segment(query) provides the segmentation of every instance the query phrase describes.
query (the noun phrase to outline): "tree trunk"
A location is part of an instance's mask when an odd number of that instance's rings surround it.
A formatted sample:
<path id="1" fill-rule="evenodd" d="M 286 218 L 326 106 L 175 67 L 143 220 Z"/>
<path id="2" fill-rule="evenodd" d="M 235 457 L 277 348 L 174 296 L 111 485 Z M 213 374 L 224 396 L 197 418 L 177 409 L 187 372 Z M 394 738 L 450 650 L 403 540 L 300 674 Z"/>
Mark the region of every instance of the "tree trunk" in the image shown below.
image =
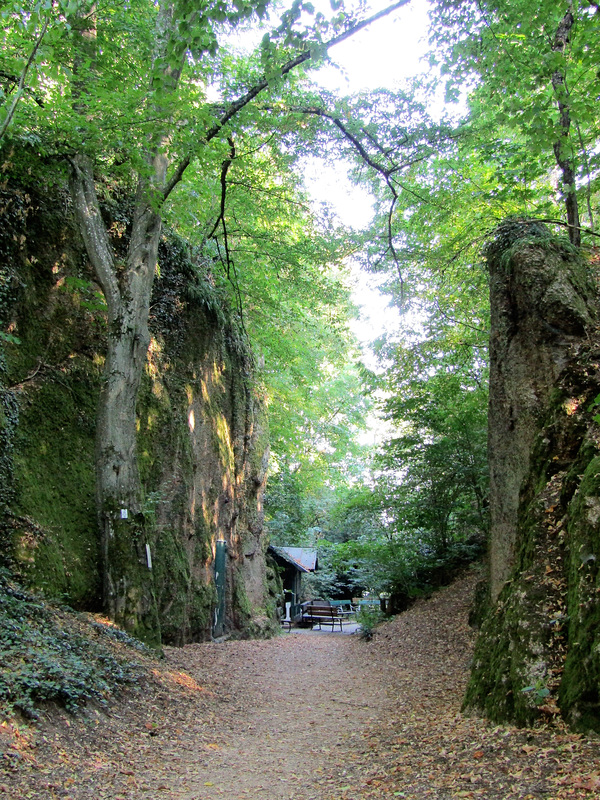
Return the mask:
<path id="1" fill-rule="evenodd" d="M 76 213 L 87 251 L 106 298 L 108 309 L 108 335 L 103 387 L 100 396 L 96 433 L 96 491 L 97 511 L 103 557 L 104 600 L 107 611 L 117 622 L 146 640 L 157 643 L 161 640 L 147 549 L 150 545 L 145 528 L 137 459 L 136 402 L 150 339 L 148 328 L 150 297 L 156 264 L 161 225 L 160 218 L 151 208 L 144 195 L 148 190 L 141 181 L 136 200 L 132 232 L 125 267 L 120 276 L 101 214 L 95 188 L 91 160 L 84 155 L 72 158 L 71 188 Z"/>
<path id="2" fill-rule="evenodd" d="M 95 187 L 92 160 L 82 153 L 71 158 L 71 189 L 76 214 L 87 252 L 105 297 L 108 310 L 107 349 L 103 385 L 100 396 L 96 434 L 96 500 L 103 558 L 103 591 L 106 610 L 117 622 L 146 641 L 160 644 L 160 632 L 151 569 L 151 552 L 144 518 L 137 455 L 136 402 L 150 340 L 148 324 L 151 293 L 156 267 L 161 229 L 160 204 L 164 198 L 168 161 L 165 151 L 168 141 L 169 119 L 163 109 L 155 108 L 157 121 L 146 152 L 147 169 L 139 175 L 130 237 L 125 264 L 121 264 L 115 256 L 101 213 Z M 185 47 L 180 47 L 180 67 L 175 66 L 166 58 L 176 22 L 173 3 L 167 1 L 159 7 L 156 24 L 156 48 L 151 70 L 151 83 L 160 82 L 165 98 L 177 91 Z M 79 30 L 81 51 L 93 65 L 95 55 L 95 29 L 88 18 Z M 78 76 L 75 63 L 74 95 L 79 106 L 85 107 L 85 85 Z"/>
<path id="3" fill-rule="evenodd" d="M 555 142 L 553 147 L 557 164 L 561 171 L 564 190 L 564 197 L 569 235 L 572 244 L 579 247 L 581 243 L 581 234 L 576 182 L 576 171 L 569 137 L 571 122 L 571 115 L 565 76 L 563 70 L 556 70 L 552 76 L 552 84 L 557 101 L 560 117 L 561 130 L 559 139 Z M 570 40 L 570 35 L 574 22 L 574 17 L 570 9 L 565 15 L 557 30 L 552 48 L 553 52 L 564 53 Z"/>

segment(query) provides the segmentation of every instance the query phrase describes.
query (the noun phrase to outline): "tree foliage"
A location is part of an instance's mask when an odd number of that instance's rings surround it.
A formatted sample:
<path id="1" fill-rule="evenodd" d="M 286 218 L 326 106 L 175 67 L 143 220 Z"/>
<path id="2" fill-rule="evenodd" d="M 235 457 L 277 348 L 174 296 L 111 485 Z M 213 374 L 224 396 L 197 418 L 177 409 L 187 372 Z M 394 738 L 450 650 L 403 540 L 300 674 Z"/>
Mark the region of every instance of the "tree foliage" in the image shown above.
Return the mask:
<path id="1" fill-rule="evenodd" d="M 334 124 L 349 156 L 355 155 L 354 181 L 369 186 L 376 199 L 376 214 L 360 257 L 367 268 L 382 275 L 382 285 L 402 311 L 400 329 L 377 343 L 382 370 L 375 385 L 386 398 L 382 408 L 397 432 L 384 444 L 368 491 L 354 490 L 353 499 L 340 504 L 334 513 L 347 522 L 353 540 L 364 543 L 362 564 L 385 562 L 385 556 L 370 557 L 389 538 L 402 541 L 401 552 L 440 554 L 458 544 L 484 538 L 487 528 L 486 418 L 487 408 L 488 281 L 482 249 L 492 230 L 506 217 L 531 216 L 554 222 L 576 243 L 593 241 L 597 196 L 598 115 L 593 100 L 597 93 L 598 6 L 591 3 L 517 3 L 440 0 L 431 5 L 431 77 L 417 79 L 403 92 L 381 92 L 372 108 L 372 125 L 352 121 L 341 106 Z M 447 95 L 444 111 L 435 102 L 442 84 Z"/>
<path id="2" fill-rule="evenodd" d="M 347 403 L 334 412 L 325 406 L 356 382 L 344 366 L 351 344 L 346 325 L 350 306 L 340 267 L 344 248 L 339 235 L 316 223 L 290 171 L 297 154 L 289 141 L 295 129 L 303 142 L 318 140 L 297 116 L 289 124 L 257 107 L 256 98 L 266 96 L 272 104 L 296 91 L 303 63 L 320 60 L 326 49 L 367 24 L 339 8 L 329 20 L 306 4 L 294 3 L 251 58 L 236 58 L 221 43 L 248 20 L 264 18 L 268 6 L 262 1 L 217 0 L 201 7 L 184 0 L 109 2 L 41 0 L 3 5 L 0 133 L 9 164 L 17 169 L 25 151 L 41 173 L 49 160 L 69 175 L 73 207 L 89 259 L 105 299 L 108 324 L 105 374 L 98 416 L 96 459 L 98 515 L 104 558 L 104 596 L 109 611 L 151 638 L 156 623 L 151 576 L 139 569 L 147 536 L 137 461 L 136 400 L 150 339 L 148 321 L 151 291 L 156 272 L 163 220 L 167 218 L 198 247 L 216 282 L 236 308 L 240 330 L 252 337 L 262 364 L 266 395 L 280 406 L 280 443 L 298 430 L 308 442 L 295 445 L 308 465 L 322 461 L 322 453 L 343 442 L 341 419 L 357 421 L 359 414 Z M 120 196 L 131 210 L 117 221 L 107 212 Z M 407 2 L 402 0 L 373 16 L 374 20 Z M 208 101 L 209 86 L 219 91 L 219 100 Z M 303 23 L 307 13 L 315 16 L 308 26 Z"/>
<path id="3" fill-rule="evenodd" d="M 473 120 L 487 146 L 492 148 L 493 162 L 499 180 L 512 192 L 520 185 L 528 188 L 540 215 L 555 217 L 556 188 L 562 196 L 572 242 L 578 245 L 580 231 L 572 229 L 576 224 L 594 230 L 592 198 L 597 189 L 597 156 L 598 120 L 594 100 L 598 87 L 598 6 L 585 0 L 562 5 L 551 2 L 455 2 L 436 3 L 434 17 L 438 63 L 442 61 L 449 94 L 455 95 L 476 83 L 470 99 Z M 537 184 L 546 181 L 555 166 L 558 174 L 553 176 L 554 190 L 545 195 Z M 585 208 L 581 222 L 572 216 L 574 205 Z"/>

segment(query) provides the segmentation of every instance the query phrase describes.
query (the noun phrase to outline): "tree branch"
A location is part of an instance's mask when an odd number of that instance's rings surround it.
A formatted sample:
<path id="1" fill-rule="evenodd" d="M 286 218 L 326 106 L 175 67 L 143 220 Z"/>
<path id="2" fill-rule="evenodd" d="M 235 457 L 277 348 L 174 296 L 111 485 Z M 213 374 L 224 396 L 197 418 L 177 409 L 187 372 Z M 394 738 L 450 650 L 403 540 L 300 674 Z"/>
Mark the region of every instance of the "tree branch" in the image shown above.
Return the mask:
<path id="1" fill-rule="evenodd" d="M 366 19 L 359 22 L 347 30 L 322 45 L 306 49 L 295 57 L 284 64 L 278 71 L 278 76 L 283 77 L 302 64 L 314 57 L 318 51 L 325 51 L 349 38 L 370 25 L 411 2 L 411 0 L 398 0 L 396 2 Z M 262 92 L 269 87 L 270 81 L 264 77 L 247 92 L 229 105 L 220 118 L 205 134 L 203 141 L 207 143 L 217 136 L 223 127 Z M 163 200 L 167 199 L 175 187 L 182 179 L 185 172 L 192 160 L 192 156 L 188 155 L 180 163 L 163 192 Z"/>
<path id="2" fill-rule="evenodd" d="M 16 108 L 25 90 L 25 81 L 30 67 L 33 62 L 48 28 L 49 20 L 46 20 L 39 36 L 35 43 L 28 60 L 21 74 L 18 84 L 17 91 L 11 105 L 6 117 L 0 128 L 0 140 L 2 139 L 11 122 L 16 110 Z"/>
<path id="3" fill-rule="evenodd" d="M 404 281 L 400 264 L 400 260 L 393 239 L 393 231 L 392 222 L 394 210 L 399 198 L 397 187 L 412 195 L 421 202 L 425 203 L 429 202 L 416 192 L 400 183 L 394 176 L 396 172 L 424 159 L 426 156 L 417 157 L 399 165 L 392 164 L 389 168 L 384 166 L 372 157 L 357 136 L 353 134 L 339 118 L 319 107 L 307 107 L 299 109 L 291 109 L 302 113 L 311 114 L 327 119 L 334 124 L 346 139 L 350 142 L 364 162 L 375 171 L 382 176 L 391 194 L 392 198 L 387 217 L 387 236 L 388 250 L 391 254 L 398 273 L 401 299 L 404 295 Z M 389 159 L 387 153 L 372 136 L 367 135 L 372 144 Z"/>
<path id="4" fill-rule="evenodd" d="M 214 237 L 220 222 L 223 230 L 223 236 L 226 258 L 226 268 L 227 278 L 230 279 L 230 269 L 231 261 L 228 240 L 228 236 L 225 216 L 227 184 L 227 174 L 235 156 L 235 146 L 232 137 L 228 137 L 228 142 L 230 146 L 230 154 L 229 158 L 223 161 L 220 180 L 221 188 L 220 213 L 208 237 L 209 240 Z"/>
<path id="5" fill-rule="evenodd" d="M 236 156 L 235 143 L 231 136 L 227 138 L 230 146 L 230 156 L 223 162 L 221 172 L 221 190 L 220 213 L 211 232 L 207 239 L 215 239 L 221 260 L 224 261 L 226 268 L 226 275 L 234 290 L 238 304 L 238 308 L 240 315 L 240 319 L 242 330 L 245 331 L 243 304 L 235 263 L 232 257 L 229 242 L 228 231 L 225 214 L 226 210 L 227 176 L 230 167 Z M 220 222 L 223 233 L 223 244 L 225 251 L 225 258 L 223 259 L 221 255 L 218 241 L 215 236 Z"/>
<path id="6" fill-rule="evenodd" d="M 566 228 L 570 231 L 572 227 L 570 223 L 563 220 L 550 218 L 534 218 L 540 222 L 550 224 L 555 224 Z M 578 229 L 579 233 L 584 233 L 588 235 L 600 238 L 600 233 L 595 232 L 593 229 L 587 228 L 580 225 L 579 224 Z"/>
<path id="7" fill-rule="evenodd" d="M 18 87 L 20 83 L 20 76 L 14 75 L 0 69 L 0 79 L 13 84 L 13 88 L 7 91 L 6 94 L 11 94 L 15 87 Z M 24 87 L 23 91 L 32 97 L 34 101 L 40 108 L 44 108 L 44 100 L 41 96 L 36 94 L 30 87 Z"/>
<path id="8" fill-rule="evenodd" d="M 275 198 L 289 205 L 299 207 L 306 211 L 309 211 L 309 205 L 298 200 L 295 200 L 287 196 L 282 192 L 272 189 L 268 189 L 254 185 L 249 182 L 233 180 L 229 180 L 229 186 L 239 186 L 251 192 L 258 194 L 264 194 Z"/>
<path id="9" fill-rule="evenodd" d="M 100 284 L 107 303 L 110 318 L 115 319 L 120 311 L 121 295 L 115 267 L 113 253 L 105 226 L 101 216 L 94 180 L 92 164 L 88 156 L 76 155 L 69 159 L 71 170 L 71 189 L 75 211 L 87 252 Z"/>
<path id="10" fill-rule="evenodd" d="M 456 317 L 452 317 L 443 310 L 440 304 L 439 298 L 435 298 L 434 302 L 438 312 L 445 320 L 453 324 L 461 326 L 482 334 L 489 334 L 489 331 L 473 325 L 458 319 Z M 470 343 L 469 346 L 473 346 Z"/>

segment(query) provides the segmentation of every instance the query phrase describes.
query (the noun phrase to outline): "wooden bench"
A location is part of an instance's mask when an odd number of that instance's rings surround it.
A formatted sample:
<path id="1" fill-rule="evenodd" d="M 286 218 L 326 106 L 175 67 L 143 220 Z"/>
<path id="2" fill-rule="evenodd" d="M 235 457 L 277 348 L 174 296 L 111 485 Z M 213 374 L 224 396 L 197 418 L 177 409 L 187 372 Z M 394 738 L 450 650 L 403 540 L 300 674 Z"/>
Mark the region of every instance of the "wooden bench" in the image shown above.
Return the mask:
<path id="1" fill-rule="evenodd" d="M 346 618 L 344 614 L 340 612 L 339 608 L 331 605 L 328 601 L 310 602 L 303 609 L 302 621 L 311 623 L 311 629 L 318 624 L 320 630 L 322 624 L 331 624 L 333 631 L 336 624 L 339 624 L 341 632 L 343 629 L 343 623 Z"/>

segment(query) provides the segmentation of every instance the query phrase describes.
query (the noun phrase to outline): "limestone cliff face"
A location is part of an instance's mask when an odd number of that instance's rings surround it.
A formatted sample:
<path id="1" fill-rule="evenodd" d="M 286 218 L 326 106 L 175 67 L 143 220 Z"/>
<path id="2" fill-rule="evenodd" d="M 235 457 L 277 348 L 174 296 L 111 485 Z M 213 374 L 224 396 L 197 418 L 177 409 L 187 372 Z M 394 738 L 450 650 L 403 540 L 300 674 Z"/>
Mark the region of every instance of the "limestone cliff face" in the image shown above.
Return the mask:
<path id="1" fill-rule="evenodd" d="M 183 313 L 174 300 L 179 294 L 169 288 L 180 281 L 179 256 L 173 258 L 173 244 L 169 253 L 165 249 L 161 261 L 161 282 L 157 284 L 151 323 L 153 334 L 145 383 L 139 405 L 142 475 L 154 489 L 157 596 L 164 639 L 178 643 L 208 636 L 213 625 L 216 600 L 213 572 L 217 541 L 225 542 L 226 560 L 224 632 L 259 633 L 270 624 L 265 598 L 267 588 L 262 504 L 268 463 L 268 432 L 266 412 L 252 382 L 252 361 L 245 342 L 231 325 L 223 323 L 218 309 L 206 312 L 191 304 Z"/>
<path id="2" fill-rule="evenodd" d="M 262 503 L 268 459 L 268 430 L 266 412 L 253 380 L 251 352 L 211 279 L 208 264 L 191 258 L 186 244 L 167 235 L 161 244 L 160 271 L 152 301 L 152 341 L 138 403 L 139 459 L 145 495 L 144 513 L 163 641 L 180 644 L 211 637 L 216 601 L 214 562 L 217 540 L 226 542 L 225 632 L 257 633 L 271 625 L 264 554 Z M 94 507 L 94 421 L 103 360 L 104 315 L 101 301 L 70 218 L 66 192 L 51 199 L 15 188 L 3 191 L 0 204 L 0 249 L 6 258 L 0 282 L 0 305 L 4 328 L 20 341 L 5 343 L 6 367 L 3 396 L 16 403 L 20 419 L 10 441 L 14 488 L 5 512 L 1 532 L 5 558 L 29 584 L 78 608 L 99 609 L 101 567 Z M 125 209 L 115 219 L 114 232 L 127 223 Z"/>
<path id="3" fill-rule="evenodd" d="M 491 718 L 528 723 L 540 716 L 561 713 L 576 727 L 600 729 L 600 584 L 597 560 L 600 556 L 600 428 L 595 399 L 600 395 L 600 338 L 595 325 L 597 299 L 588 266 L 575 250 L 551 239 L 538 225 L 510 223 L 493 245 L 490 261 L 492 314 L 490 417 L 492 603 L 478 639 L 466 704 L 483 708 Z"/>
<path id="4" fill-rule="evenodd" d="M 571 345 L 578 342 L 591 325 L 595 312 L 595 292 L 580 260 L 552 241 L 540 223 L 515 221 L 499 227 L 489 252 L 491 326 L 490 339 L 490 379 L 488 443 L 490 474 L 490 582 L 492 599 L 497 597 L 513 566 L 520 490 L 529 469 L 532 444 L 550 396 L 565 365 Z"/>

